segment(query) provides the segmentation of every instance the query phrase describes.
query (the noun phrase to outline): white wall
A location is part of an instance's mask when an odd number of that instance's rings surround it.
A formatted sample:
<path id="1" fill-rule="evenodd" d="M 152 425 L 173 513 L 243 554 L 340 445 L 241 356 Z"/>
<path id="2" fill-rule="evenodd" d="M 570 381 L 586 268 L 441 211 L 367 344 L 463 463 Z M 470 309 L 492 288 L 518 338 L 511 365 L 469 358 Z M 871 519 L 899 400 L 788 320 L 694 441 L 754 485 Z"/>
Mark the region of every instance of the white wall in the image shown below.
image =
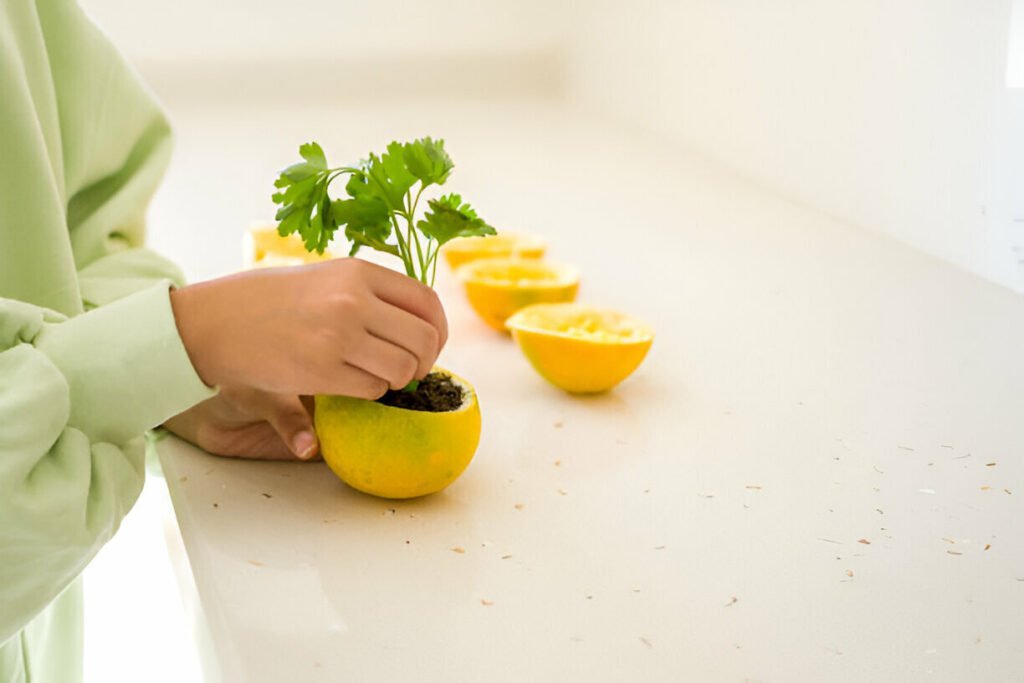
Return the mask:
<path id="1" fill-rule="evenodd" d="M 263 101 L 273 98 L 363 99 L 442 98 L 455 96 L 516 97 L 548 96 L 562 88 L 558 55 L 565 35 L 565 5 L 537 0 L 392 0 L 385 2 L 342 0 L 79 0 L 156 89 L 170 103 L 189 98 Z"/>
<path id="2" fill-rule="evenodd" d="M 1024 0 L 560 0 L 397 0 L 388 3 L 300 0 L 286 3 L 255 0 L 82 0 L 170 106 L 195 98 L 259 105 L 282 99 L 342 97 L 345 102 L 481 97 L 566 99 L 584 110 L 650 131 L 664 140 L 667 151 L 679 144 L 695 147 L 765 184 L 862 227 L 879 231 L 1003 284 L 1024 292 L 1024 89 L 1008 88 L 1024 71 Z"/>
<path id="3" fill-rule="evenodd" d="M 577 37 L 569 84 L 577 101 L 638 124 L 669 140 L 691 145 L 796 198 L 818 206 L 850 222 L 882 232 L 1024 292 L 1024 278 L 1013 248 L 1024 248 L 1023 208 L 1013 198 L 1024 194 L 1024 120 L 1021 93 L 1006 88 L 1011 0 L 775 0 L 770 2 L 705 0 L 616 2 L 602 0 L 589 4 Z"/>

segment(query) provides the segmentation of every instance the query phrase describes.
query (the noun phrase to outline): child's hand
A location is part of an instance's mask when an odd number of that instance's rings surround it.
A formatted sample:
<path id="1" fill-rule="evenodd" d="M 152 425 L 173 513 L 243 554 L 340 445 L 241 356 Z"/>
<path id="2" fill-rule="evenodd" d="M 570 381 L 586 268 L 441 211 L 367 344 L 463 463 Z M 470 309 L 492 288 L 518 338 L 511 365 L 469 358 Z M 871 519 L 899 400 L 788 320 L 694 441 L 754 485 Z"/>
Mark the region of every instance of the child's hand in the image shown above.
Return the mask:
<path id="1" fill-rule="evenodd" d="M 166 421 L 163 427 L 213 454 L 259 459 L 288 460 L 296 459 L 307 460 L 317 455 L 318 448 L 309 412 L 299 397 L 267 393 L 259 390 L 241 387 L 222 387 L 218 395 Z"/>
<path id="2" fill-rule="evenodd" d="M 170 294 L 179 332 L 197 373 L 209 385 L 250 386 L 273 393 L 293 395 L 334 394 L 376 399 L 389 388 L 400 388 L 429 372 L 447 338 L 447 321 L 435 291 L 410 277 L 358 259 L 341 259 L 308 266 L 251 271 L 182 288 Z"/>

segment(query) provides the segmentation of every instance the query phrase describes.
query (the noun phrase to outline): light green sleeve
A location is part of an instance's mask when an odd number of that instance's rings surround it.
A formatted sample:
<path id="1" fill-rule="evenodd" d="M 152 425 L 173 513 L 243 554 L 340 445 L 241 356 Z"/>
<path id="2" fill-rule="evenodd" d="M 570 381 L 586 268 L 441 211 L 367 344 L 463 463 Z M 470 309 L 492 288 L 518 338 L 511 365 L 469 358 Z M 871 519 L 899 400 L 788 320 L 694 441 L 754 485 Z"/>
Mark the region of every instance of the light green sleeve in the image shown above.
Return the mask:
<path id="1" fill-rule="evenodd" d="M 178 269 L 142 247 L 146 206 L 169 159 L 170 131 L 162 112 L 103 35 L 71 0 L 3 0 L 0 4 L 0 446 L 0 673 L 35 667 L 26 680 L 72 680 L 63 674 L 46 677 L 46 667 L 74 652 L 54 652 L 43 628 L 25 628 L 52 618 L 46 607 L 68 587 L 113 533 L 138 496 L 143 482 L 143 432 L 213 394 L 194 371 L 178 333 L 169 300 L 169 289 L 182 281 Z"/>

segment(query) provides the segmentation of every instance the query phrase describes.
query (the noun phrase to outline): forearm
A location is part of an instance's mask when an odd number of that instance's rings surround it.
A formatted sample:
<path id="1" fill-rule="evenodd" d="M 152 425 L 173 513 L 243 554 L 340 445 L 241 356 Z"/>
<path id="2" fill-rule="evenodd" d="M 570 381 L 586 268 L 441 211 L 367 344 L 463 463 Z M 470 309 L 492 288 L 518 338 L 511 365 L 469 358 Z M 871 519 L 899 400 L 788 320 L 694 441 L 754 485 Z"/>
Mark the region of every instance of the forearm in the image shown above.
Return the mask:
<path id="1" fill-rule="evenodd" d="M 114 532 L 140 492 L 143 480 L 143 432 L 213 393 L 194 374 L 174 328 L 165 283 L 72 319 L 20 302 L 0 298 L 0 460 L 0 605 L 0 643 L 17 632 L 70 583 Z"/>

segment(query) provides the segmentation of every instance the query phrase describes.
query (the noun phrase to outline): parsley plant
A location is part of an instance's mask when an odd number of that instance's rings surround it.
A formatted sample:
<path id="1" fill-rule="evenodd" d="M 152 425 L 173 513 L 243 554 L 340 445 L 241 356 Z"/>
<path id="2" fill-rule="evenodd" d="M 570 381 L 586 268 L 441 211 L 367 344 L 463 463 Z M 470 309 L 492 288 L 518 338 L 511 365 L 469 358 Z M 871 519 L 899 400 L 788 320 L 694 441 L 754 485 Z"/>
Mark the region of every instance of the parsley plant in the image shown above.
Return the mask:
<path id="1" fill-rule="evenodd" d="M 301 145 L 298 151 L 303 160 L 283 170 L 274 185 L 278 190 L 271 198 L 280 206 L 276 214 L 279 235 L 298 233 L 308 251 L 322 253 L 340 228 L 351 247 L 349 255 L 354 256 L 363 246 L 398 256 L 402 260 L 407 275 L 433 287 L 436 274 L 438 253 L 441 246 L 455 237 L 492 235 L 496 232 L 456 193 L 428 200 L 428 208 L 422 219 L 416 221 L 416 213 L 423 191 L 433 185 L 444 185 L 454 165 L 444 148 L 444 141 L 427 137 L 407 143 L 391 142 L 383 155 L 372 154 L 357 166 L 329 167 L 323 150 L 315 141 Z M 329 193 L 331 182 L 343 175 L 348 176 L 344 198 L 332 199 Z"/>

